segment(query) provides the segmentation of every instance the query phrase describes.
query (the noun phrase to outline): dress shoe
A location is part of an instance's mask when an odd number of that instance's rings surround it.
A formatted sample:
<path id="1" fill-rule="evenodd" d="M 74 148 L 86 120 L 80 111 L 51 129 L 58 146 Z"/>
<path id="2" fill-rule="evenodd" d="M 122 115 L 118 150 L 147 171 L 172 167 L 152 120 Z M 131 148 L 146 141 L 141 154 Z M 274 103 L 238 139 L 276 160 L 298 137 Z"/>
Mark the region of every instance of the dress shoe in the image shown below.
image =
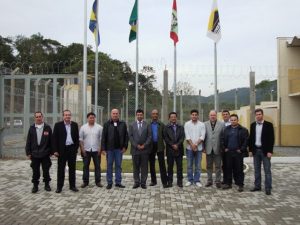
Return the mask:
<path id="1" fill-rule="evenodd" d="M 151 182 L 149 186 L 156 186 L 158 184 L 155 182 Z"/>
<path id="2" fill-rule="evenodd" d="M 173 185 L 174 184 L 170 183 L 169 182 L 168 187 L 172 188 L 170 187 L 173 187 Z"/>
<path id="3" fill-rule="evenodd" d="M 98 182 L 97 184 L 96 182 L 96 186 L 101 188 L 102 187 L 104 186 L 100 183 L 102 182 Z"/>
<path id="4" fill-rule="evenodd" d="M 169 185 L 167 184 L 163 184 L 163 188 L 169 188 Z"/>
<path id="5" fill-rule="evenodd" d="M 243 190 L 243 186 L 239 186 L 238 188 L 238 192 L 243 192 L 244 188 Z"/>
<path id="6" fill-rule="evenodd" d="M 51 191 L 51 187 L 50 187 L 49 183 L 46 183 L 44 189 L 49 192 Z"/>
<path id="7" fill-rule="evenodd" d="M 112 184 L 108 184 L 106 187 L 107 190 L 108 188 L 108 190 L 112 188 Z"/>
<path id="8" fill-rule="evenodd" d="M 266 195 L 271 195 L 271 190 L 267 190 L 265 191 Z"/>
<path id="9" fill-rule="evenodd" d="M 219 183 L 216 183 L 216 187 L 219 188 L 221 188 L 221 183 L 217 182 Z"/>
<path id="10" fill-rule="evenodd" d="M 183 184 L 182 183 L 178 183 L 177 186 L 181 188 L 183 188 Z"/>
<path id="11" fill-rule="evenodd" d="M 79 190 L 75 187 L 71 187 L 70 190 L 74 192 L 78 192 Z"/>
<path id="12" fill-rule="evenodd" d="M 62 189 L 61 188 L 57 188 L 55 192 L 57 193 L 61 193 L 62 191 Z"/>
<path id="13" fill-rule="evenodd" d="M 253 187 L 255 188 L 250 189 L 251 192 L 261 191 L 261 188 Z"/>
<path id="14" fill-rule="evenodd" d="M 115 187 L 121 188 L 125 188 L 125 186 L 121 184 L 116 184 Z"/>
<path id="15" fill-rule="evenodd" d="M 213 185 L 212 182 L 207 182 L 205 186 L 205 187 L 209 187 Z"/>
<path id="16" fill-rule="evenodd" d="M 87 183 L 83 183 L 81 186 L 81 188 L 84 188 L 88 186 L 88 184 Z"/>
<path id="17" fill-rule="evenodd" d="M 225 183 L 222 187 L 222 189 L 225 189 L 223 190 L 227 189 L 231 189 L 232 187 L 232 185 L 226 184 Z"/>
<path id="18" fill-rule="evenodd" d="M 143 189 L 147 189 L 146 185 L 145 184 L 141 184 L 141 188 Z"/>
<path id="19" fill-rule="evenodd" d="M 34 185 L 32 189 L 32 193 L 37 193 L 38 191 L 38 186 L 36 185 Z"/>
<path id="20" fill-rule="evenodd" d="M 140 185 L 138 184 L 134 184 L 133 187 L 133 189 L 137 189 Z"/>

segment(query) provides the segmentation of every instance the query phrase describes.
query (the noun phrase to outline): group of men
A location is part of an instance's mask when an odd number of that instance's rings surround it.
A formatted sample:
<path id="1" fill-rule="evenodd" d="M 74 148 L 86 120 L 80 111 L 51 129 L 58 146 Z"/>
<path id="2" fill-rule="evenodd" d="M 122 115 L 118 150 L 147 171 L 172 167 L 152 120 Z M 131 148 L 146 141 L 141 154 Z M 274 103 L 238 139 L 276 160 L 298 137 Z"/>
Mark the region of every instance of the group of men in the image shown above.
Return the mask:
<path id="1" fill-rule="evenodd" d="M 233 181 L 238 187 L 238 191 L 243 191 L 244 181 L 243 158 L 254 155 L 255 183 L 251 191 L 261 191 L 261 164 L 263 163 L 265 174 L 265 191 L 267 195 L 271 194 L 272 185 L 271 166 L 271 160 L 274 142 L 274 131 L 272 123 L 265 121 L 262 109 L 255 109 L 256 122 L 252 123 L 249 136 L 248 130 L 239 124 L 239 117 L 235 114 L 230 115 L 228 110 L 222 111 L 223 121 L 217 120 L 217 112 L 213 110 L 209 112 L 209 120 L 203 123 L 199 119 L 199 112 L 191 109 L 190 118 L 183 126 L 178 123 L 176 111 L 169 113 L 169 121 L 166 125 L 159 120 L 159 114 L 157 109 L 152 110 L 150 123 L 144 119 L 144 112 L 140 108 L 136 112 L 136 120 L 127 127 L 126 123 L 119 119 L 119 112 L 116 108 L 111 113 L 111 118 L 102 126 L 96 123 L 96 116 L 93 112 L 87 113 L 87 123 L 79 128 L 77 123 L 71 120 L 71 110 L 63 110 L 63 120 L 54 125 L 53 134 L 50 126 L 44 122 L 42 112 L 34 112 L 35 122 L 29 129 L 26 146 L 26 154 L 30 160 L 33 173 L 32 180 L 33 185 L 32 193 L 37 193 L 40 176 L 40 165 L 42 166 L 44 182 L 46 191 L 51 191 L 49 170 L 51 166 L 51 155 L 58 157 L 57 182 L 56 193 L 60 193 L 64 185 L 66 164 L 68 161 L 69 179 L 69 189 L 77 193 L 76 180 L 76 163 L 77 151 L 79 146 L 83 160 L 83 181 L 81 188 L 89 186 L 89 170 L 91 159 L 93 159 L 95 170 L 95 185 L 102 188 L 100 163 L 101 155 L 106 155 L 107 165 L 106 176 L 107 184 L 106 189 L 111 189 L 113 185 L 113 168 L 115 168 L 115 188 L 126 188 L 122 183 L 122 159 L 130 140 L 133 169 L 134 189 L 139 188 L 147 189 L 148 166 L 150 168 L 151 180 L 150 186 L 158 185 L 155 168 L 155 162 L 157 156 L 159 166 L 160 176 L 163 188 L 173 187 L 173 168 L 176 163 L 177 172 L 177 187 L 183 187 L 183 160 L 184 150 L 186 150 L 187 166 L 187 180 L 185 187 L 194 184 L 198 187 L 202 187 L 201 180 L 201 167 L 202 153 L 206 154 L 207 181 L 205 186 L 210 187 L 215 183 L 217 188 L 231 189 Z M 213 170 L 215 170 L 215 182 L 213 180 Z M 165 162 L 165 155 L 167 160 L 167 168 Z M 186 149 L 183 148 L 186 140 Z"/>

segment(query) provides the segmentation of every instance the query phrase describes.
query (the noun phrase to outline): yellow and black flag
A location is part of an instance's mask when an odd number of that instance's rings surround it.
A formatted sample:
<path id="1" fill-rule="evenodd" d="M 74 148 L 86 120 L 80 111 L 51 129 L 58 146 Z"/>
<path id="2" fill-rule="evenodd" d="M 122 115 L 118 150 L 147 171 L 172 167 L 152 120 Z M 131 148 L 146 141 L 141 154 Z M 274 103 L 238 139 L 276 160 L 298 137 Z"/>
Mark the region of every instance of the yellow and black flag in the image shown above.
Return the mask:
<path id="1" fill-rule="evenodd" d="M 221 38 L 221 31 L 219 15 L 217 4 L 217 1 L 215 0 L 213 0 L 212 10 L 210 15 L 209 20 L 208 27 L 207 36 L 213 40 L 217 43 Z"/>

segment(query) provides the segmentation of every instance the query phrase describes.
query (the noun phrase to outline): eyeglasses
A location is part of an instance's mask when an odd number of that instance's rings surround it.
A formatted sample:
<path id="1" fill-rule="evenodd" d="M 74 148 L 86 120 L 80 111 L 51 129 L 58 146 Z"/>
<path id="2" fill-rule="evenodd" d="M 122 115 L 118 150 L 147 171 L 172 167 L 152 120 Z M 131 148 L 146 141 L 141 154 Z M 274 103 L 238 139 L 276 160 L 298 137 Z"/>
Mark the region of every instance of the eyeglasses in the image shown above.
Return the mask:
<path id="1" fill-rule="evenodd" d="M 35 116 L 35 118 L 42 118 L 42 116 Z"/>

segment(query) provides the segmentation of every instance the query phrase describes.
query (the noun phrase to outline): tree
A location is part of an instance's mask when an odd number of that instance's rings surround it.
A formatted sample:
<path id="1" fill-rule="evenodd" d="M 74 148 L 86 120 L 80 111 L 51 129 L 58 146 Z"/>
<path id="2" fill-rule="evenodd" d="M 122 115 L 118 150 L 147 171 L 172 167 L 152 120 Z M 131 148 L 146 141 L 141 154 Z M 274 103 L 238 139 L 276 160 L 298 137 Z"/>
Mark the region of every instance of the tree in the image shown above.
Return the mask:
<path id="1" fill-rule="evenodd" d="M 195 95 L 196 92 L 194 87 L 188 82 L 182 82 L 181 81 L 177 82 L 176 92 L 178 96 L 179 95 L 180 95 L 182 90 L 182 94 L 185 95 Z"/>
<path id="2" fill-rule="evenodd" d="M 4 62 L 11 63 L 14 61 L 15 61 L 15 56 L 13 54 L 13 49 L 12 45 L 13 41 L 9 38 L 5 38 L 1 36 L 0 37 L 0 61 Z"/>

